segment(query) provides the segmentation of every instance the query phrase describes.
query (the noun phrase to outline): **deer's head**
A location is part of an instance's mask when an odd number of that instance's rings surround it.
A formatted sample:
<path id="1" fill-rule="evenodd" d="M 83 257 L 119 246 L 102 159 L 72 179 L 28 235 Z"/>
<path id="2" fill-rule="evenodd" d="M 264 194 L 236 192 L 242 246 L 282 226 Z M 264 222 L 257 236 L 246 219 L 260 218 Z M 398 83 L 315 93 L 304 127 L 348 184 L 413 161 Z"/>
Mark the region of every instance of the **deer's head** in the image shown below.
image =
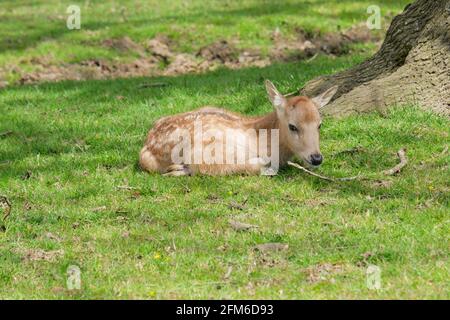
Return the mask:
<path id="1" fill-rule="evenodd" d="M 279 124 L 280 138 L 285 145 L 289 148 L 292 153 L 305 161 L 310 165 L 317 166 L 321 164 L 323 160 L 319 145 L 319 141 L 321 121 L 319 110 L 329 102 L 339 88 L 335 85 L 318 96 L 313 98 L 309 98 L 304 96 L 296 96 L 287 98 L 281 94 L 270 81 L 266 80 L 266 89 L 270 100 L 275 108 Z"/>

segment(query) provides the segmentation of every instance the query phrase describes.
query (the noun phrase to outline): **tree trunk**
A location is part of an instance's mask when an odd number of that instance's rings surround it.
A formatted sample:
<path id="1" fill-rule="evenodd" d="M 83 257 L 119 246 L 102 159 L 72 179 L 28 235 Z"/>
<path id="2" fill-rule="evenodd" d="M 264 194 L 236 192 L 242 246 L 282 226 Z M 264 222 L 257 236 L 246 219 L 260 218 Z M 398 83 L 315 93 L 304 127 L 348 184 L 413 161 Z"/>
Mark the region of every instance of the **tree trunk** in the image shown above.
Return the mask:
<path id="1" fill-rule="evenodd" d="M 323 76 L 308 82 L 300 92 L 305 95 L 314 96 L 337 84 L 339 89 L 332 102 L 322 109 L 324 114 L 339 116 L 357 112 L 364 112 L 377 109 L 382 110 L 388 107 L 398 105 L 418 105 L 446 115 L 450 115 L 450 0 L 418 0 L 406 7 L 404 12 L 394 18 L 388 30 L 383 44 L 378 52 L 370 59 L 348 70 L 329 76 Z"/>

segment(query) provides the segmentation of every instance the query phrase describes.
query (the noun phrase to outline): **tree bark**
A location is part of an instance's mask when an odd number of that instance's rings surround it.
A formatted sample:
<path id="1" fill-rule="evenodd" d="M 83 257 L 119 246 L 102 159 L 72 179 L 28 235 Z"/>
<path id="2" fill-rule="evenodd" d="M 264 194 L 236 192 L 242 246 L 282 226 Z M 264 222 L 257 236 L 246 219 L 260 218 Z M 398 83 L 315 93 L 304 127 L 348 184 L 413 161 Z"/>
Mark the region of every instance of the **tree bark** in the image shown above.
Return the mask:
<path id="1" fill-rule="evenodd" d="M 450 0 L 418 0 L 404 8 L 404 12 L 394 18 L 387 32 L 386 37 L 379 51 L 372 57 L 366 61 L 348 70 L 329 76 L 322 76 L 307 83 L 304 88 L 300 90 L 303 95 L 314 96 L 324 91 L 334 85 L 338 85 L 339 89 L 330 104 L 323 108 L 323 114 L 338 116 L 374 110 L 383 110 L 390 106 L 403 105 L 417 105 L 448 116 L 450 115 Z"/>

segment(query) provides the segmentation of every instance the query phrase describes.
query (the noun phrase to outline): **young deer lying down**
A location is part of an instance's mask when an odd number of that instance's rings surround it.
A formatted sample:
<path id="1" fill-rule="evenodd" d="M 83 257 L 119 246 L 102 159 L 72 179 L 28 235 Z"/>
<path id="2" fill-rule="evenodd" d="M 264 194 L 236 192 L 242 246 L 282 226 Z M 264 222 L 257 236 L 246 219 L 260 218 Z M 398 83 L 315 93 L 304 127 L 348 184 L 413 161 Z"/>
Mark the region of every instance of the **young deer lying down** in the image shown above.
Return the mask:
<path id="1" fill-rule="evenodd" d="M 319 109 L 328 103 L 336 92 L 337 87 L 333 87 L 313 99 L 304 96 L 284 97 L 271 82 L 266 80 L 266 89 L 275 111 L 263 116 L 249 117 L 214 107 L 205 107 L 186 113 L 165 117 L 157 121 L 149 132 L 145 144 L 140 153 L 140 167 L 150 172 L 158 172 L 173 176 L 197 174 L 222 175 L 239 173 L 256 174 L 267 172 L 271 174 L 295 155 L 314 167 L 323 163 L 319 147 L 319 131 L 321 123 Z"/>

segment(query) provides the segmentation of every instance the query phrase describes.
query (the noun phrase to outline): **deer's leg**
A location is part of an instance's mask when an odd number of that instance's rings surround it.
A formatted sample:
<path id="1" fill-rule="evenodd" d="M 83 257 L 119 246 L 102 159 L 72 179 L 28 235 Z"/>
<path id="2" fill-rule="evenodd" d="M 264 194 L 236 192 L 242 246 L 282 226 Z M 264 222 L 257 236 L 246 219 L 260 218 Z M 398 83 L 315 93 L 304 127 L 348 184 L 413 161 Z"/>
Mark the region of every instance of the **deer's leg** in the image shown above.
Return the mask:
<path id="1" fill-rule="evenodd" d="M 188 165 L 180 164 L 174 164 L 167 167 L 166 171 L 167 172 L 162 175 L 166 176 L 188 176 L 192 175 L 192 172 L 189 166 Z"/>
<path id="2" fill-rule="evenodd" d="M 147 147 L 148 146 L 144 146 L 141 151 L 140 153 L 139 160 L 139 164 L 141 168 L 147 171 L 151 172 L 155 172 L 160 170 L 160 165 L 157 159 Z"/>
<path id="3" fill-rule="evenodd" d="M 249 159 L 248 163 L 245 167 L 247 174 L 255 175 L 259 174 L 260 175 L 268 175 L 267 173 L 269 172 L 270 166 L 270 162 L 259 157 L 257 157 Z M 271 175 L 273 174 L 268 174 Z"/>

